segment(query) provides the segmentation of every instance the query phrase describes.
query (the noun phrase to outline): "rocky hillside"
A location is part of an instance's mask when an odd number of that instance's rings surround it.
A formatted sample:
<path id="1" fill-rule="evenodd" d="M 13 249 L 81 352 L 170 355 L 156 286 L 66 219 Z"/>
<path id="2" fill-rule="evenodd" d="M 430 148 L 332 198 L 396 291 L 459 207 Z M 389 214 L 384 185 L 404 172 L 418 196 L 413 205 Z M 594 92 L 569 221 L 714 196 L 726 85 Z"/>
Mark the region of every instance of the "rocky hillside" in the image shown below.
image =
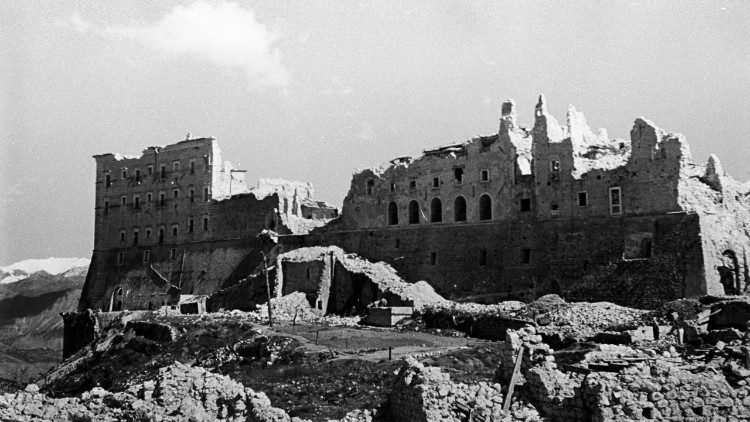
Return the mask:
<path id="1" fill-rule="evenodd" d="M 0 372 L 3 378 L 24 382 L 31 380 L 58 364 L 61 360 L 63 323 L 60 313 L 75 310 L 84 283 L 89 261 L 85 259 L 65 258 L 48 258 L 22 261 L 5 267 L 0 267 Z"/>

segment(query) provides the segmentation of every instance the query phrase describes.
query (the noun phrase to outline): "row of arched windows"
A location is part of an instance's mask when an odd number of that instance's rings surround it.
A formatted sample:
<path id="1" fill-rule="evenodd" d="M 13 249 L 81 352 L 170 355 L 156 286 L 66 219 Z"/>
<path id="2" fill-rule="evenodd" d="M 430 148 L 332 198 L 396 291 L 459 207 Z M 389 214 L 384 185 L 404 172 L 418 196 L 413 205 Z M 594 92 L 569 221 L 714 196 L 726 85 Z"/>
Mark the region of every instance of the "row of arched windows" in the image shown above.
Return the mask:
<path id="1" fill-rule="evenodd" d="M 453 207 L 453 222 L 463 222 L 467 221 L 467 205 L 466 200 L 463 196 L 459 196 L 454 200 Z M 492 200 L 488 194 L 483 194 L 479 199 L 479 220 L 492 220 Z M 429 221 L 433 223 L 438 223 L 443 221 L 443 212 L 442 201 L 438 198 L 433 198 L 430 203 L 430 210 Z M 408 205 L 408 224 L 419 224 L 421 210 L 417 200 L 411 200 Z M 395 201 L 391 201 L 388 206 L 388 225 L 399 225 L 399 209 L 398 205 Z"/>

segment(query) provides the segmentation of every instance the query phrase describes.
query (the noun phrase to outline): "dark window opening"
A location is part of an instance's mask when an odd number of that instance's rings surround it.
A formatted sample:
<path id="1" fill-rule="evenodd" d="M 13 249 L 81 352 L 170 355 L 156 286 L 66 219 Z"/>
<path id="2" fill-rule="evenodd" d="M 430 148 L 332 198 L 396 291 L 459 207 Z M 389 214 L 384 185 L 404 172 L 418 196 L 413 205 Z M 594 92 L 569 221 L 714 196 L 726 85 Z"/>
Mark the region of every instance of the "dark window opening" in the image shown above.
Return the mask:
<path id="1" fill-rule="evenodd" d="M 523 248 L 522 250 L 522 254 L 521 258 L 522 264 L 528 264 L 530 263 L 531 251 L 529 248 Z"/>
<path id="2" fill-rule="evenodd" d="M 134 208 L 136 209 L 140 209 L 140 198 L 137 196 L 135 196 L 134 199 Z"/>
<path id="3" fill-rule="evenodd" d="M 208 217 L 203 217 L 203 231 L 208 231 Z"/>
<path id="4" fill-rule="evenodd" d="M 391 225 L 397 225 L 398 223 L 398 205 L 393 201 L 389 203 L 388 208 L 388 224 Z"/>
<path id="5" fill-rule="evenodd" d="M 409 224 L 419 224 L 419 205 L 417 201 L 415 200 L 411 200 L 408 206 L 409 222 Z"/>
<path id="6" fill-rule="evenodd" d="M 143 263 L 149 263 L 150 259 L 150 250 L 145 250 L 143 256 Z"/>
<path id="7" fill-rule="evenodd" d="M 176 225 L 175 224 L 172 228 L 172 234 L 173 236 L 177 236 L 178 234 L 178 226 Z"/>
<path id="8" fill-rule="evenodd" d="M 195 161 L 190 161 L 189 164 L 189 174 L 193 175 L 194 173 L 195 175 Z"/>
<path id="9" fill-rule="evenodd" d="M 489 171 L 487 170 L 481 170 L 480 173 L 480 181 L 484 182 L 489 180 Z"/>
<path id="10" fill-rule="evenodd" d="M 127 170 L 123 170 L 122 173 L 122 179 L 127 179 Z"/>
<path id="11" fill-rule="evenodd" d="M 435 223 L 442 222 L 442 204 L 439 198 L 433 198 L 430 205 L 431 214 L 431 222 Z"/>
<path id="12" fill-rule="evenodd" d="M 369 195 L 373 195 L 374 187 L 375 183 L 373 179 L 369 179 L 367 182 L 366 189 L 366 194 Z"/>
<path id="13" fill-rule="evenodd" d="M 619 145 L 619 149 L 623 149 L 625 148 L 625 144 L 624 142 L 620 142 Z"/>
<path id="14" fill-rule="evenodd" d="M 479 204 L 479 220 L 492 220 L 492 202 L 490 196 L 485 194 L 480 197 Z"/>
<path id="15" fill-rule="evenodd" d="M 454 177 L 455 181 L 459 184 L 461 184 L 463 180 L 463 172 L 464 172 L 463 168 L 454 168 Z"/>
<path id="16" fill-rule="evenodd" d="M 153 176 L 153 166 L 149 166 L 151 165 L 147 166 L 147 175 L 151 176 L 152 174 Z"/>
<path id="17" fill-rule="evenodd" d="M 108 189 L 111 185 L 111 178 L 110 174 L 106 174 L 105 177 L 105 185 Z"/>
<path id="18" fill-rule="evenodd" d="M 395 248 L 399 248 L 400 246 L 400 239 L 396 238 L 398 239 L 395 239 Z"/>
<path id="19" fill-rule="evenodd" d="M 121 205 L 124 205 L 122 206 L 126 205 L 126 198 L 127 197 L 123 196 L 121 198 Z"/>
<path id="20" fill-rule="evenodd" d="M 523 212 L 529 212 L 531 208 L 531 205 L 530 198 L 524 198 L 520 199 L 520 211 Z"/>
<path id="21" fill-rule="evenodd" d="M 175 190 L 177 189 L 173 190 L 173 197 L 174 199 L 178 199 L 179 197 L 179 190 Z"/>
<path id="22" fill-rule="evenodd" d="M 209 200 L 209 195 L 208 188 L 203 188 L 203 200 L 204 202 L 208 202 Z"/>
<path id="23" fill-rule="evenodd" d="M 136 182 L 140 182 L 140 171 L 141 170 L 137 169 L 135 171 L 135 180 Z"/>
<path id="24" fill-rule="evenodd" d="M 191 233 L 193 232 L 194 226 L 194 220 L 192 219 L 188 219 L 188 232 Z"/>
<path id="25" fill-rule="evenodd" d="M 119 252 L 117 261 L 118 265 L 123 265 L 124 261 L 124 252 Z"/>
<path id="26" fill-rule="evenodd" d="M 164 242 L 165 231 L 163 228 L 159 228 L 158 231 L 158 240 L 159 244 L 163 244 Z"/>
<path id="27" fill-rule="evenodd" d="M 311 276 L 310 268 L 307 268 L 306 271 L 306 276 L 307 280 L 310 280 Z"/>
<path id="28" fill-rule="evenodd" d="M 161 165 L 160 168 L 160 176 L 162 179 L 166 178 L 166 165 Z"/>
<path id="29" fill-rule="evenodd" d="M 151 237 L 151 229 L 146 229 L 145 234 L 146 239 L 150 239 Z"/>
<path id="30" fill-rule="evenodd" d="M 436 263 L 436 252 L 431 252 L 430 255 L 430 265 L 435 265 Z"/>
<path id="31" fill-rule="evenodd" d="M 395 183 L 391 183 L 390 186 L 390 190 L 391 192 L 395 192 L 396 190 L 396 185 Z"/>
<path id="32" fill-rule="evenodd" d="M 166 197 L 165 193 L 160 193 L 159 196 L 159 205 L 161 206 L 165 206 L 166 204 Z"/>
<path id="33" fill-rule="evenodd" d="M 462 222 L 467 220 L 466 205 L 466 200 L 462 196 L 458 196 L 454 202 L 454 221 L 458 222 Z"/>
<path id="34" fill-rule="evenodd" d="M 618 214 L 622 213 L 621 196 L 621 191 L 619 187 L 614 188 L 610 188 L 610 210 L 611 214 Z"/>
<path id="35" fill-rule="evenodd" d="M 104 204 L 103 209 L 104 215 L 108 215 L 109 209 L 109 201 L 104 201 Z"/>
<path id="36" fill-rule="evenodd" d="M 195 201 L 195 191 L 194 189 L 190 189 L 189 192 L 189 201 L 190 203 L 194 203 Z"/>
<path id="37" fill-rule="evenodd" d="M 579 192 L 578 195 L 578 204 L 580 207 L 584 207 L 588 205 L 587 198 L 587 192 Z"/>
<path id="38" fill-rule="evenodd" d="M 486 266 L 487 262 L 487 251 L 486 249 L 482 249 L 480 250 L 479 259 L 479 265 L 482 266 Z"/>
<path id="39" fill-rule="evenodd" d="M 412 180 L 409 182 L 409 186 L 410 190 L 415 190 L 417 186 L 416 184 L 416 180 Z"/>
<path id="40" fill-rule="evenodd" d="M 124 230 L 121 230 L 120 233 L 120 241 L 123 242 L 126 240 L 126 238 L 125 240 L 126 235 Z"/>
<path id="41" fill-rule="evenodd" d="M 559 210 L 559 204 L 555 203 L 551 203 L 550 206 L 552 212 L 555 213 Z"/>
<path id="42" fill-rule="evenodd" d="M 134 230 L 133 235 L 133 244 L 136 245 L 138 244 L 139 237 L 139 233 L 138 230 Z"/>
<path id="43" fill-rule="evenodd" d="M 440 179 L 438 177 L 434 177 L 436 178 L 433 178 L 433 187 L 435 188 L 439 188 L 440 186 Z"/>

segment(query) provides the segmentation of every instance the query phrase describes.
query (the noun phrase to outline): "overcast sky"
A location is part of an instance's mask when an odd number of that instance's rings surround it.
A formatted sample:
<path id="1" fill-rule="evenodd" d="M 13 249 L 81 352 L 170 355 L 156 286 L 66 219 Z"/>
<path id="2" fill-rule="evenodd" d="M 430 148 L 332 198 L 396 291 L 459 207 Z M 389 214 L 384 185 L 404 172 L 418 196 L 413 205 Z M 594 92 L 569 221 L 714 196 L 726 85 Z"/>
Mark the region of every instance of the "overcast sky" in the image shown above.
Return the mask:
<path id="1" fill-rule="evenodd" d="M 318 197 L 340 206 L 354 171 L 435 146 L 497 131 L 501 101 L 514 97 L 522 123 L 533 123 L 533 106 L 539 93 L 547 94 L 551 112 L 563 122 L 569 102 L 585 113 L 592 128 L 607 127 L 610 137 L 626 137 L 635 117 L 649 117 L 665 130 L 684 133 L 698 162 L 717 152 L 728 172 L 742 181 L 750 177 L 750 1 L 669 1 L 482 2 L 424 1 L 316 2 L 118 1 L 86 2 L 51 0 L 0 4 L 0 35 L 0 265 L 31 257 L 89 257 L 93 246 L 95 153 L 139 154 L 144 147 L 179 142 L 187 134 L 217 137 L 226 158 L 247 171 L 248 182 L 267 177 L 312 181 Z"/>

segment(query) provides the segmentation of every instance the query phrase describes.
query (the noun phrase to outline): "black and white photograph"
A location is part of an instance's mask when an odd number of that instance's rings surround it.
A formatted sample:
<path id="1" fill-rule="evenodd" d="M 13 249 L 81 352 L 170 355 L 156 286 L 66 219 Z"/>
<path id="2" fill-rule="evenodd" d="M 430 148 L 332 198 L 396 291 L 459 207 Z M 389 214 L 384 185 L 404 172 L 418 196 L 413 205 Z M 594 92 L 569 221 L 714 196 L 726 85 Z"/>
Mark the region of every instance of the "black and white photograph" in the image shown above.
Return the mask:
<path id="1" fill-rule="evenodd" d="M 0 422 L 463 422 L 750 421 L 750 1 L 746 0 L 437 0 L 162 0 L 8 0 L 0 8 Z"/>

